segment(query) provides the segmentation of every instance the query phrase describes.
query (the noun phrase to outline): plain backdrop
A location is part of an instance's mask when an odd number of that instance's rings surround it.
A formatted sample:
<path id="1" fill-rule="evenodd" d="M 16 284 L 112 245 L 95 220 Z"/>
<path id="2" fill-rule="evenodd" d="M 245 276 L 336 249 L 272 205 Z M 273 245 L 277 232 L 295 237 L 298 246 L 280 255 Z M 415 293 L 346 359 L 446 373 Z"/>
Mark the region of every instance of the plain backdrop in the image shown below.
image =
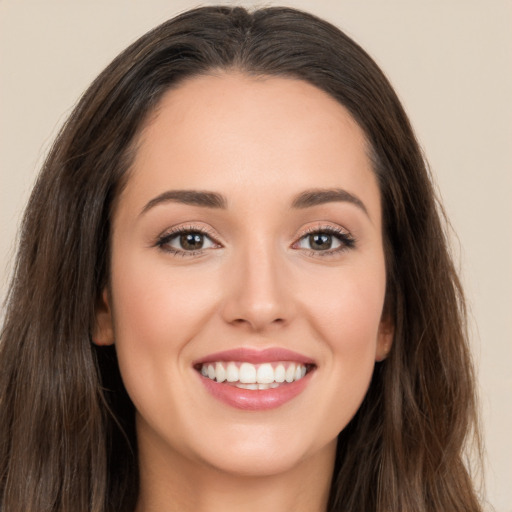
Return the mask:
<path id="1" fill-rule="evenodd" d="M 508 0 L 299 0 L 258 3 L 240 1 L 238 5 L 291 5 L 315 13 L 339 26 L 371 53 L 393 83 L 411 119 L 434 174 L 455 232 L 453 246 L 467 291 L 471 312 L 472 343 L 478 371 L 487 459 L 486 482 L 488 500 L 497 512 L 512 512 L 512 242 L 512 2 Z M 56 132 L 85 88 L 116 54 L 146 31 L 183 10 L 200 5 L 230 2 L 196 2 L 188 0 L 72 0 L 0 0 L 0 299 L 5 296 L 14 253 L 17 227 L 36 174 Z"/>

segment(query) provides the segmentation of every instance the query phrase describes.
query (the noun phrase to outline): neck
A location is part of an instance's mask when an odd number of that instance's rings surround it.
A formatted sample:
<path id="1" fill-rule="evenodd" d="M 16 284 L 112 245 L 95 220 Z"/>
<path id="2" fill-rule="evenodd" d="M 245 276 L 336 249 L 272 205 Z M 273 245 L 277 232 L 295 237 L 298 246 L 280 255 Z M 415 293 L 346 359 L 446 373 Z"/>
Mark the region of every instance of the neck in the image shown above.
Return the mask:
<path id="1" fill-rule="evenodd" d="M 229 512 L 243 510 L 247 512 L 281 512 L 291 510 L 295 512 L 326 512 L 335 455 L 335 441 L 322 451 L 307 459 L 300 461 L 291 468 L 274 474 L 244 475 L 229 473 L 197 461 L 193 461 L 175 452 L 149 449 L 151 446 L 139 445 L 140 489 L 136 512 Z"/>

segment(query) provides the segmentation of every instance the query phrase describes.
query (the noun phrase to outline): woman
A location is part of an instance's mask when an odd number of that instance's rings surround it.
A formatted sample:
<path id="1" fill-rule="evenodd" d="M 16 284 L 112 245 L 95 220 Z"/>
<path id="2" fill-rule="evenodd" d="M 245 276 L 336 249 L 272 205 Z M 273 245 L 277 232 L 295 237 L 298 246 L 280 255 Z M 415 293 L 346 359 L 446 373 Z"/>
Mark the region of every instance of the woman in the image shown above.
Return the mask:
<path id="1" fill-rule="evenodd" d="M 336 28 L 308 14 L 280 7 L 248 12 L 241 8 L 211 7 L 190 11 L 156 28 L 124 51 L 92 84 L 62 130 L 44 166 L 27 209 L 0 349 L 2 510 L 109 511 L 270 509 L 274 510 L 385 511 L 480 510 L 463 457 L 465 443 L 475 426 L 474 383 L 466 341 L 462 292 L 447 251 L 443 227 L 428 172 L 406 116 L 387 80 L 366 53 Z"/>

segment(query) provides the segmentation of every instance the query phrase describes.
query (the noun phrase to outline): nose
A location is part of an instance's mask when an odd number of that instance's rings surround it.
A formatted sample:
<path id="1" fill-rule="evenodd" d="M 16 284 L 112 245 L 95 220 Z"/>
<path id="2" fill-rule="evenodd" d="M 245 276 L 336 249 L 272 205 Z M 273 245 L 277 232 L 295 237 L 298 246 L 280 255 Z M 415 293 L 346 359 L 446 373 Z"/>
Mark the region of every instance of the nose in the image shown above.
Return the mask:
<path id="1" fill-rule="evenodd" d="M 259 332 L 288 323 L 291 319 L 293 314 L 292 288 L 288 278 L 288 274 L 284 258 L 268 247 L 260 247 L 260 250 L 248 250 L 236 256 L 235 260 L 228 270 L 224 289 L 226 294 L 222 310 L 223 319 L 230 324 L 246 328 L 250 330 Z"/>

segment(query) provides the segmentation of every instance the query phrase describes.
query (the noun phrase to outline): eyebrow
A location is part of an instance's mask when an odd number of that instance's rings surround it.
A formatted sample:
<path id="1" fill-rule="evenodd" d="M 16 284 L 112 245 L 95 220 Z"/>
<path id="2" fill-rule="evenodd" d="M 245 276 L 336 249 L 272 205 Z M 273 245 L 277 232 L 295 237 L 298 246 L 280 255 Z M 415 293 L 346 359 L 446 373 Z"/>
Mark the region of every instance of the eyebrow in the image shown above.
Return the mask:
<path id="1" fill-rule="evenodd" d="M 304 191 L 294 198 L 292 204 L 292 208 L 301 209 L 307 208 L 332 202 L 348 202 L 356 206 L 360 209 L 369 217 L 367 209 L 362 201 L 358 197 L 343 189 L 337 188 L 331 189 L 312 189 Z"/>
<path id="2" fill-rule="evenodd" d="M 218 208 L 225 209 L 227 206 L 227 201 L 225 197 L 220 194 L 212 192 L 193 190 L 169 190 L 150 200 L 144 207 L 141 212 L 141 215 L 158 205 L 170 202 L 175 202 L 183 204 L 211 208 Z"/>
<path id="3" fill-rule="evenodd" d="M 210 208 L 227 209 L 227 200 L 223 195 L 214 192 L 194 190 L 169 190 L 150 200 L 141 211 L 141 215 L 158 205 L 170 202 L 175 202 L 183 204 Z M 311 189 L 303 191 L 294 198 L 291 205 L 295 209 L 304 209 L 332 202 L 348 202 L 356 206 L 369 216 L 368 212 L 363 202 L 356 196 L 343 189 L 337 188 L 331 189 Z"/>

